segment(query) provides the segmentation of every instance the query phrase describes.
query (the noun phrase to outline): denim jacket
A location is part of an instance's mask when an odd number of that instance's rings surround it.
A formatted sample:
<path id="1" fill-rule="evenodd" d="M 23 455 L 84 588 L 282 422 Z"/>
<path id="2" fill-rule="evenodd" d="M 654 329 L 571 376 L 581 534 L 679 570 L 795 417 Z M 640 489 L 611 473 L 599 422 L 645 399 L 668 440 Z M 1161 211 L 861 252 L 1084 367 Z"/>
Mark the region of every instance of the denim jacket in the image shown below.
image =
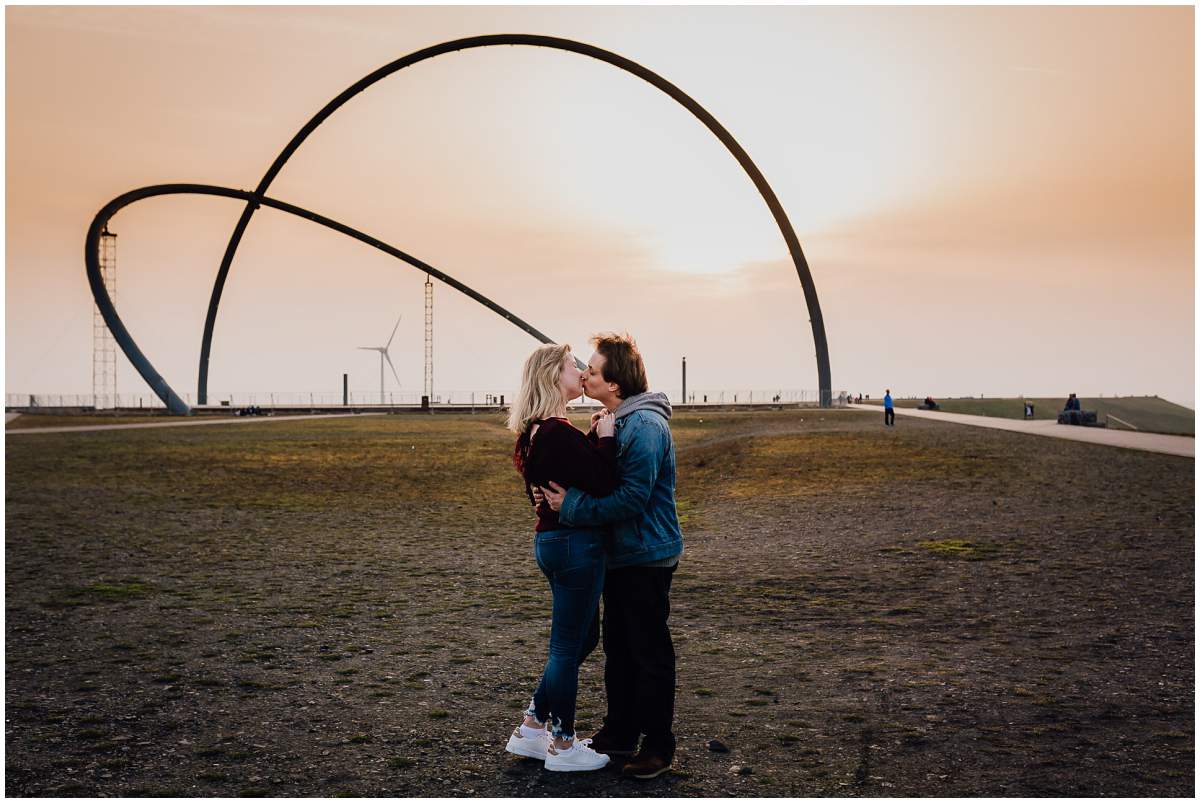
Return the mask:
<path id="1" fill-rule="evenodd" d="M 678 555 L 684 550 L 675 503 L 675 454 L 668 419 L 672 411 L 664 393 L 642 393 L 625 400 L 616 412 L 615 424 L 618 453 L 618 486 L 611 495 L 599 498 L 590 496 L 575 488 L 569 489 L 558 514 L 561 524 L 577 527 L 611 525 L 613 534 L 608 563 L 610 569 L 658 561 Z"/>

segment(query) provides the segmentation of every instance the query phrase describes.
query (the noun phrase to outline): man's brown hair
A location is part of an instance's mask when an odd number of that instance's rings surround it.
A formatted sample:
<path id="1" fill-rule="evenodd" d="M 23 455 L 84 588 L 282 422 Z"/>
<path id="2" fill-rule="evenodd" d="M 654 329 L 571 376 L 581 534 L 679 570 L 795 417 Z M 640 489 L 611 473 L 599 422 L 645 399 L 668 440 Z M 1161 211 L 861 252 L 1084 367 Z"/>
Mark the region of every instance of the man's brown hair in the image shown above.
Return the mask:
<path id="1" fill-rule="evenodd" d="M 601 376 L 605 381 L 618 384 L 618 396 L 623 399 L 648 391 L 648 383 L 645 366 L 635 341 L 629 334 L 618 334 L 609 332 L 597 334 L 591 338 L 591 343 L 597 352 L 605 358 Z"/>

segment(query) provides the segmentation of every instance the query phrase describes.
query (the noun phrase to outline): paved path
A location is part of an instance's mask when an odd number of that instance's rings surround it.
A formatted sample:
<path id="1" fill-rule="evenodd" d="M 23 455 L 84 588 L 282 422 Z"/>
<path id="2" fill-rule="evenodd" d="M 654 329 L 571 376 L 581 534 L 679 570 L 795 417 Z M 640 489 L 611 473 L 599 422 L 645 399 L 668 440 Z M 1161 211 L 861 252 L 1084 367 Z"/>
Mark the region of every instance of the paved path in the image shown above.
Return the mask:
<path id="1" fill-rule="evenodd" d="M 20 413 L 6 413 L 6 423 L 11 421 L 15 419 L 21 415 Z"/>
<path id="2" fill-rule="evenodd" d="M 10 430 L 6 430 L 6 435 L 38 434 L 68 432 L 83 432 L 113 430 L 228 424 L 241 424 L 318 419 L 327 419 L 348 417 L 385 415 L 385 413 L 350 413 L 344 414 L 293 415 L 275 416 L 253 416 L 207 419 L 181 418 L 177 420 L 165 422 L 126 424 L 26 428 Z"/>
<path id="3" fill-rule="evenodd" d="M 906 416 L 1023 433 L 1175 455 L 1195 459 L 1195 439 L 1187 436 L 1137 432 L 1095 427 L 1060 425 L 1055 420 L 1023 420 L 895 407 L 897 417 Z M 850 408 L 870 411 L 882 417 L 883 413 L 882 407 L 877 405 L 853 404 Z"/>

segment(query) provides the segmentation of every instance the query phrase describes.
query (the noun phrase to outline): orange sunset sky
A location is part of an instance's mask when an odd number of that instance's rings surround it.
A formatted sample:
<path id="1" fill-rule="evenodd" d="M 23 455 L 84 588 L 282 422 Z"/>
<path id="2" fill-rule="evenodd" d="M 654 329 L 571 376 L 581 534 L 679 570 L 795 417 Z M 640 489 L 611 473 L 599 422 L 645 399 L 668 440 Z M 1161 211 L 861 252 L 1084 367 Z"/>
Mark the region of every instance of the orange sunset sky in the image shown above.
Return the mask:
<path id="1" fill-rule="evenodd" d="M 86 227 L 101 206 L 126 190 L 157 183 L 192 182 L 252 189 L 286 141 L 324 104 L 365 74 L 409 52 L 450 39 L 490 33 L 537 33 L 581 40 L 638 61 L 692 95 L 737 138 L 777 193 L 805 249 L 825 316 L 834 390 L 923 396 L 1155 394 L 1194 407 L 1194 10 L 1190 7 L 912 8 L 732 7 L 10 7 L 6 8 L 6 392 L 91 393 L 92 304 L 82 260 Z M 654 387 L 679 398 L 679 358 L 687 356 L 690 390 L 816 389 L 816 363 L 802 290 L 770 212 L 731 155 L 693 116 L 650 85 L 597 60 L 545 49 L 505 47 L 445 55 L 392 76 L 351 101 L 305 143 L 268 193 L 364 230 L 447 272 L 586 356 L 591 332 L 625 328 L 639 339 Z M 423 273 L 353 240 L 266 208 L 255 215 L 229 276 L 214 337 L 209 387 L 213 399 L 226 392 L 340 392 L 343 372 L 356 393 L 378 392 L 378 356 L 355 347 L 382 344 L 402 314 L 392 354 L 404 393 L 420 393 L 423 376 Z M 227 199 L 178 197 L 145 201 L 118 213 L 118 312 L 175 391 L 195 397 L 202 326 L 216 269 L 242 205 Z M 512 392 L 534 339 L 440 283 L 436 286 L 435 392 Z M 151 394 L 122 356 L 119 392 Z"/>

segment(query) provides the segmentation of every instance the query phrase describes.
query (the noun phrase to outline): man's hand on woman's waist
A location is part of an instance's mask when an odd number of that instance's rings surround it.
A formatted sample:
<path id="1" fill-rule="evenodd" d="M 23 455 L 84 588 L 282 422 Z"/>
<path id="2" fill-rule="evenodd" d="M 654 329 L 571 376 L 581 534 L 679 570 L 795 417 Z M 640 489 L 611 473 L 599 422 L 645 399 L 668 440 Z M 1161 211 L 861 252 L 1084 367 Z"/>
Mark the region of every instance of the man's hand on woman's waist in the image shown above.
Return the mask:
<path id="1" fill-rule="evenodd" d="M 545 488 L 540 486 L 535 486 L 533 492 L 535 500 L 539 503 L 545 501 L 553 511 L 558 512 L 561 508 L 562 504 L 568 490 L 553 481 L 549 481 L 549 488 Z"/>

